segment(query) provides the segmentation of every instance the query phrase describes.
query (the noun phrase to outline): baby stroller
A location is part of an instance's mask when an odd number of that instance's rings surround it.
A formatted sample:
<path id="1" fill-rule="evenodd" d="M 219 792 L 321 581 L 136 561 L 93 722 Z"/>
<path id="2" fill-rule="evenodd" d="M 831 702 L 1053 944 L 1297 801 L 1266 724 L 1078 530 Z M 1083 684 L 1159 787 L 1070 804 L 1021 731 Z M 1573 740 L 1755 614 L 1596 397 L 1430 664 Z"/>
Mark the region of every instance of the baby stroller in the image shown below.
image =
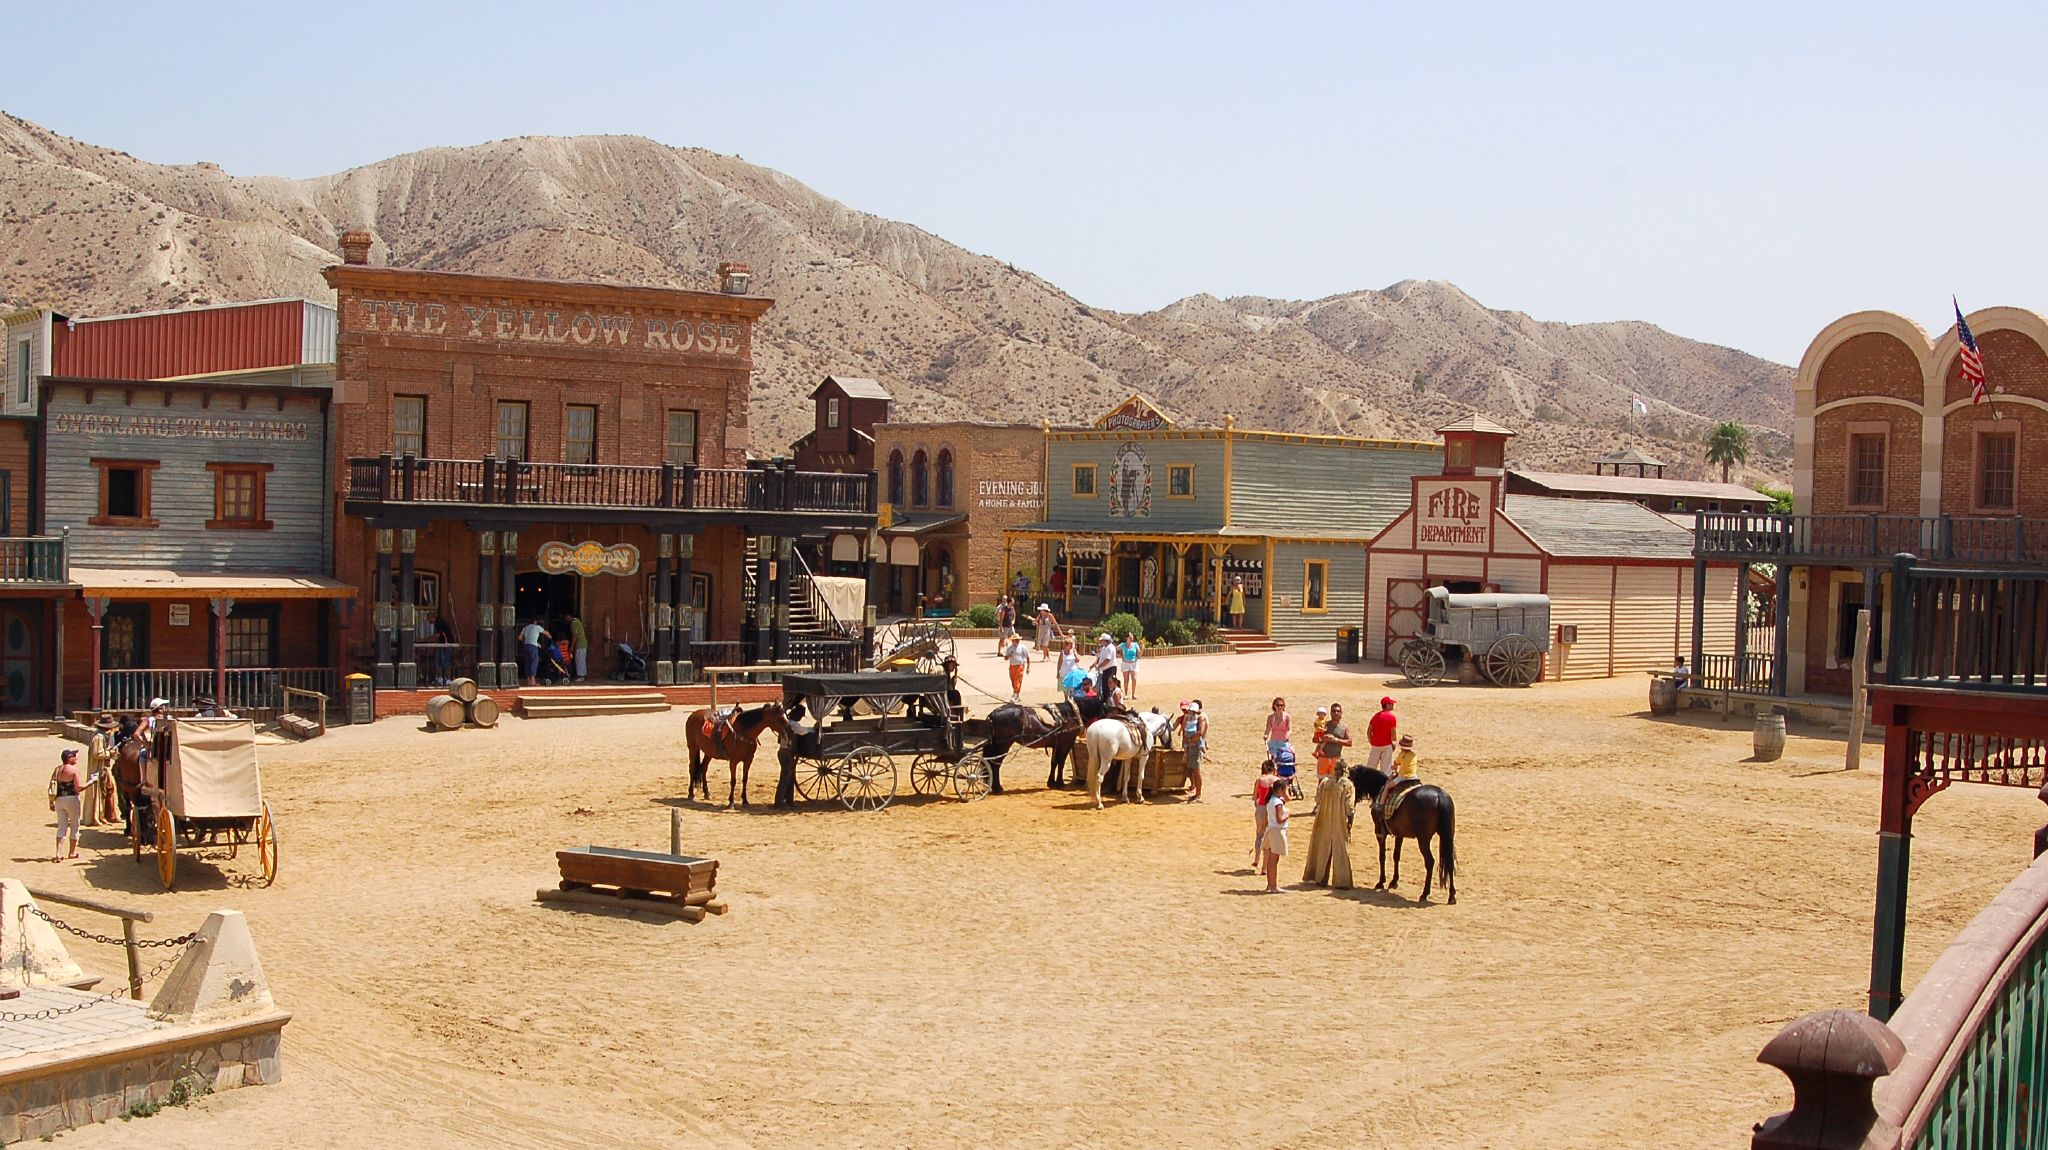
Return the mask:
<path id="1" fill-rule="evenodd" d="M 1271 759 L 1274 765 L 1276 773 L 1284 779 L 1287 797 L 1291 801 L 1299 801 L 1304 799 L 1305 795 L 1297 776 L 1295 756 L 1291 748 L 1283 746 Z"/>
<path id="2" fill-rule="evenodd" d="M 573 675 L 558 644 L 544 643 L 539 648 L 540 655 L 536 675 L 537 681 L 544 683 L 558 683 L 571 681 Z"/>
<path id="3" fill-rule="evenodd" d="M 611 676 L 614 681 L 645 681 L 648 676 L 648 661 L 626 641 L 620 641 L 615 644 L 616 664 Z"/>

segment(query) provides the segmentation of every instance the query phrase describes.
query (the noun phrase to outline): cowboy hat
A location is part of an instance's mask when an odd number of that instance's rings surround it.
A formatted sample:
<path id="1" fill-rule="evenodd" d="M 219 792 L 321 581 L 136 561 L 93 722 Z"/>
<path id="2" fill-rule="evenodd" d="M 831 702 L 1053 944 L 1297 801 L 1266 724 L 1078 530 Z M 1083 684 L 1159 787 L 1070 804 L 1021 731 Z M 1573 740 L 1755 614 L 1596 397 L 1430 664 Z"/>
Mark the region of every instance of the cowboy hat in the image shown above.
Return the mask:
<path id="1" fill-rule="evenodd" d="M 95 724 L 95 728 L 106 730 L 118 728 L 118 720 L 110 713 L 102 713 Z"/>
<path id="2" fill-rule="evenodd" d="M 1398 741 L 1398 745 L 1404 748 L 1408 748 L 1414 746 L 1414 740 L 1412 735 L 1402 735 Z"/>

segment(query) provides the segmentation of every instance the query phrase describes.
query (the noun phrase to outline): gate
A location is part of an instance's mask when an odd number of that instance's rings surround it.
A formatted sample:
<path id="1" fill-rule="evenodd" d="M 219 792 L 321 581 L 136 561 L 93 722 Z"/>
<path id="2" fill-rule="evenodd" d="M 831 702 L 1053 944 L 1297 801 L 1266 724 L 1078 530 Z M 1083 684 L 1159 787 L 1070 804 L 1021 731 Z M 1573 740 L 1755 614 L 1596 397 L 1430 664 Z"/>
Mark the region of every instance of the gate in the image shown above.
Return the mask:
<path id="1" fill-rule="evenodd" d="M 1401 647 L 1407 640 L 1420 637 L 1423 632 L 1429 580 L 1420 578 L 1389 578 L 1387 586 L 1383 663 L 1388 666 L 1396 665 L 1396 657 Z"/>

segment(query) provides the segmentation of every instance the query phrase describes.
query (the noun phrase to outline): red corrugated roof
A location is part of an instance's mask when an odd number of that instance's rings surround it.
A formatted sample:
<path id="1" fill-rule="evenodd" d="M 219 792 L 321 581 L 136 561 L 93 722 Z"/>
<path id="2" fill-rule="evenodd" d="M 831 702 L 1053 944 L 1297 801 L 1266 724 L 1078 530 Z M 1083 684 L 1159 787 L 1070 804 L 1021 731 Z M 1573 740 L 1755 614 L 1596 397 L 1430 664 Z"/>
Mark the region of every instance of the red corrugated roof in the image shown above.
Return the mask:
<path id="1" fill-rule="evenodd" d="M 91 319 L 53 325 L 52 375 L 107 379 L 165 379 L 296 365 L 300 362 L 303 348 L 304 301 L 284 300 Z"/>

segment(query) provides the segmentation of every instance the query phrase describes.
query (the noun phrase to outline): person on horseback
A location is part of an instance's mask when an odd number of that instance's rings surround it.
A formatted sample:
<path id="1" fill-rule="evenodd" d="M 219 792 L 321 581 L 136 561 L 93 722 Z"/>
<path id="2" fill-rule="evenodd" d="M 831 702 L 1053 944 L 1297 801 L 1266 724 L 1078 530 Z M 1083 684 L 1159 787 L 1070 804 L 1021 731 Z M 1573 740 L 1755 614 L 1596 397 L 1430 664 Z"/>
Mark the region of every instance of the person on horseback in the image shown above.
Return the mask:
<path id="1" fill-rule="evenodd" d="M 1403 734 L 1398 741 L 1398 748 L 1387 782 L 1375 800 L 1375 808 L 1383 819 L 1400 793 L 1419 785 L 1417 774 L 1413 735 Z"/>

